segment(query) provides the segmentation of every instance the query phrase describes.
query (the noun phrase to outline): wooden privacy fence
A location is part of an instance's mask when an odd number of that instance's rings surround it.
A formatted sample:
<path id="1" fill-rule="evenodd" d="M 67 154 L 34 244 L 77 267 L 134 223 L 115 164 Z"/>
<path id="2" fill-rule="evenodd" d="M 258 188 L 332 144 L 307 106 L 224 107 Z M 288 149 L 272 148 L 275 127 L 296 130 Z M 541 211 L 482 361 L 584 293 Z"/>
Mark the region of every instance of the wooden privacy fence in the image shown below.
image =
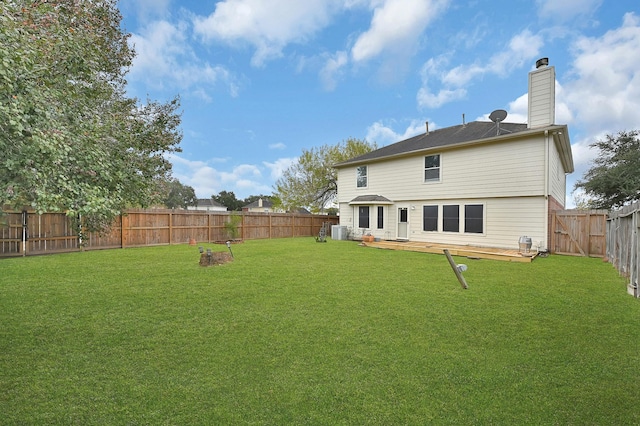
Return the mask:
<path id="1" fill-rule="evenodd" d="M 640 248 L 640 201 L 611 213 L 607 222 L 607 255 L 609 262 L 613 264 L 620 273 L 629 278 L 628 288 L 628 292 L 635 297 L 640 297 L 639 282 L 640 256 L 639 252 Z"/>
<path id="2" fill-rule="evenodd" d="M 210 212 L 187 210 L 139 209 L 128 211 L 116 219 L 107 232 L 101 233 L 88 233 L 84 235 L 85 240 L 81 242 L 69 218 L 63 213 L 6 212 L 0 219 L 0 257 L 41 254 L 76 251 L 83 249 L 101 249 L 189 243 L 191 239 L 200 242 L 217 242 L 231 239 L 227 227 L 232 215 L 238 215 L 237 238 L 245 240 L 254 239 L 285 238 L 311 236 L 317 236 L 324 223 L 330 231 L 330 225 L 338 224 L 338 216 L 301 214 L 238 212 Z"/>
<path id="3" fill-rule="evenodd" d="M 604 210 L 560 210 L 551 212 L 550 221 L 550 236 L 551 240 L 549 246 L 550 252 L 558 254 L 584 256 L 593 257 L 604 257 L 606 254 L 606 247 L 607 219 L 608 211 Z"/>

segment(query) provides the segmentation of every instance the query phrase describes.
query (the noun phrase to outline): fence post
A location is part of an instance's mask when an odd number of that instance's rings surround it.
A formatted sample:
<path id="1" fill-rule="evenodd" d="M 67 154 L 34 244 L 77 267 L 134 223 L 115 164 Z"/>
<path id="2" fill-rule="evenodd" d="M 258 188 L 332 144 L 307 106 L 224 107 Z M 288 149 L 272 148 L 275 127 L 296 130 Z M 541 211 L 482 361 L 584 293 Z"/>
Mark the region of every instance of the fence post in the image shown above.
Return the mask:
<path id="1" fill-rule="evenodd" d="M 126 241 L 127 237 L 125 229 L 126 229 L 125 224 L 126 222 L 128 226 L 128 215 L 127 215 L 123 213 L 121 216 L 121 248 L 123 248 L 124 249 L 126 245 Z"/>
<path id="2" fill-rule="evenodd" d="M 28 217 L 28 213 L 25 209 L 22 212 L 22 255 L 26 257 L 27 241 L 27 231 Z"/>
<path id="3" fill-rule="evenodd" d="M 245 212 L 242 212 L 241 215 L 241 239 L 244 240 L 245 238 Z"/>

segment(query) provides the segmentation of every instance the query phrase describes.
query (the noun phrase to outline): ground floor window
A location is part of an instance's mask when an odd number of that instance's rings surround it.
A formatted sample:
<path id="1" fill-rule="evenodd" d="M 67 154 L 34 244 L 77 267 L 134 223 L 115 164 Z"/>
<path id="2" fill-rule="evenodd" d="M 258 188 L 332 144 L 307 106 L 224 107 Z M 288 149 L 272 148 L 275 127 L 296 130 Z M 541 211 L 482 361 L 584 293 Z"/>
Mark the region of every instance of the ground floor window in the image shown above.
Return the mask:
<path id="1" fill-rule="evenodd" d="M 358 216 L 359 220 L 359 228 L 369 228 L 369 206 L 359 206 L 359 212 Z"/>
<path id="2" fill-rule="evenodd" d="M 384 207 L 382 206 L 378 206 L 377 211 L 377 228 L 379 229 L 383 229 L 384 227 Z"/>
<path id="3" fill-rule="evenodd" d="M 459 232 L 460 226 L 460 212 L 459 205 L 443 205 L 443 232 Z"/>
<path id="4" fill-rule="evenodd" d="M 474 204 L 472 205 L 465 205 L 465 233 L 483 233 L 484 211 L 484 206 L 481 204 Z"/>
<path id="5" fill-rule="evenodd" d="M 461 226 L 463 226 L 463 233 L 483 234 L 485 232 L 484 227 L 484 204 L 465 204 L 463 205 L 443 205 L 440 212 L 440 205 L 423 205 L 423 231 L 428 232 L 437 232 L 440 226 L 441 232 L 461 232 Z"/>
<path id="6" fill-rule="evenodd" d="M 438 231 L 438 205 L 424 205 L 423 208 L 423 231 Z"/>

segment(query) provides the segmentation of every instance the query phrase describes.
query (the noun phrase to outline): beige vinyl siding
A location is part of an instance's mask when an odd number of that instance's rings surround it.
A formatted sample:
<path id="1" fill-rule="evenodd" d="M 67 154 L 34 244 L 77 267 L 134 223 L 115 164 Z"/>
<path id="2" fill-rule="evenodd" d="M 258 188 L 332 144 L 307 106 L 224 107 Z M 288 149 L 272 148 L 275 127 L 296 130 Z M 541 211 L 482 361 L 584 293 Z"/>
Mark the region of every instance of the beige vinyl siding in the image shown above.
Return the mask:
<path id="1" fill-rule="evenodd" d="M 509 249 L 518 249 L 518 238 L 525 235 L 532 238 L 535 247 L 548 248 L 545 219 L 546 215 L 546 203 L 543 196 L 537 197 L 524 197 L 477 199 L 435 199 L 411 200 L 398 206 L 388 206 L 385 210 L 385 229 L 375 229 L 375 207 L 371 207 L 371 227 L 364 232 L 382 239 L 395 239 L 397 230 L 398 207 L 407 207 L 409 224 L 408 238 L 412 241 L 418 241 L 484 247 L 495 247 Z M 482 204 L 484 208 L 484 232 L 480 234 L 464 233 L 464 206 L 469 204 Z M 460 205 L 460 233 L 442 232 L 442 205 Z M 346 203 L 340 203 L 340 224 L 351 228 L 352 235 L 360 238 L 362 231 L 357 226 L 357 206 L 350 206 Z M 423 205 L 435 205 L 439 206 L 438 219 L 438 232 L 423 232 Z"/>
<path id="2" fill-rule="evenodd" d="M 529 78 L 528 117 L 529 122 L 528 124 L 529 128 L 534 128 L 553 124 L 555 120 L 555 67 L 546 67 L 541 69 L 531 72 Z"/>
<path id="3" fill-rule="evenodd" d="M 532 196 L 544 194 L 544 138 L 538 138 L 533 140 L 485 145 L 452 150 L 433 152 L 441 155 L 440 162 L 441 182 L 424 182 L 424 154 L 383 162 L 368 164 L 368 188 L 356 188 L 355 166 L 338 170 L 339 202 L 348 202 L 359 195 L 372 194 L 381 195 L 395 201 L 429 198 L 467 197 L 474 198 L 516 196 Z"/>
<path id="4" fill-rule="evenodd" d="M 414 200 L 409 203 L 416 208 L 409 211 L 409 221 L 410 225 L 409 238 L 413 241 L 418 241 L 503 248 L 518 249 L 518 239 L 524 235 L 531 237 L 537 247 L 539 243 L 543 249 L 547 247 L 546 229 L 545 225 L 546 207 L 544 197 L 519 197 L 517 198 L 495 198 L 480 200 L 476 199 Z M 484 234 L 468 234 L 464 232 L 464 207 L 468 204 L 484 204 Z M 442 205 L 460 205 L 460 232 L 456 233 L 448 232 L 442 232 Z M 422 205 L 439 205 L 439 232 L 426 232 L 422 230 Z"/>
<path id="5" fill-rule="evenodd" d="M 359 228 L 359 213 L 358 209 L 359 205 L 350 205 L 347 203 L 339 203 L 340 225 L 346 226 L 350 229 L 352 237 L 359 238 L 364 234 L 369 234 L 381 239 L 395 239 L 396 231 L 395 224 L 396 216 L 395 207 L 387 205 L 368 205 L 369 209 L 369 228 Z M 377 229 L 378 219 L 378 207 L 383 207 L 383 228 Z"/>
<path id="6" fill-rule="evenodd" d="M 566 204 L 566 175 L 558 152 L 555 148 L 555 146 L 552 141 L 550 144 L 549 179 L 549 187 L 550 193 L 556 200 L 564 205 Z"/>

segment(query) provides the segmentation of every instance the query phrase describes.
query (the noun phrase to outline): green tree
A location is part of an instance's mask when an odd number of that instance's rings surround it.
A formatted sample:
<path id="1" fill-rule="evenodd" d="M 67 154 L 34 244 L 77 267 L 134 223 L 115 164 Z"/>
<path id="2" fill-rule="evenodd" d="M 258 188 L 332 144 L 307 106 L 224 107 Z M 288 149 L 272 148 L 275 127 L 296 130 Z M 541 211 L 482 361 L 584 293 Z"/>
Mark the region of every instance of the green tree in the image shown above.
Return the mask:
<path id="1" fill-rule="evenodd" d="M 241 210 L 242 206 L 243 206 L 242 201 L 237 199 L 233 191 L 221 191 L 216 195 L 212 195 L 211 198 L 224 206 L 228 208 L 229 211 L 237 211 Z"/>
<path id="2" fill-rule="evenodd" d="M 228 236 L 231 240 L 235 240 L 238 238 L 240 230 L 239 231 L 239 226 L 242 221 L 242 217 L 240 213 L 232 212 L 228 217 L 224 224 L 224 227 L 227 232 Z"/>
<path id="3" fill-rule="evenodd" d="M 293 210 L 299 208 L 307 208 L 313 212 L 322 211 L 330 202 L 334 201 L 337 193 L 337 173 L 333 166 L 338 163 L 367 153 L 377 148 L 377 144 L 351 138 L 336 145 L 326 145 L 308 150 L 304 150 L 296 162 L 283 172 L 282 177 L 275 183 L 275 198 L 280 201 L 282 207 L 287 210 Z"/>
<path id="4" fill-rule="evenodd" d="M 593 162 L 593 166 L 584 174 L 582 179 L 576 183 L 575 189 L 582 188 L 589 200 L 590 207 L 601 209 L 613 209 L 640 199 L 640 130 L 618 132 L 617 136 L 607 135 L 605 140 L 600 140 L 590 145 L 598 150 L 598 155 Z"/>
<path id="5" fill-rule="evenodd" d="M 168 176 L 171 167 L 164 154 L 177 151 L 182 136 L 180 131 L 179 98 L 163 103 L 148 101 L 143 104 L 125 96 L 125 76 L 134 56 L 127 43 L 128 35 L 121 30 L 121 16 L 117 8 L 117 0 L 38 0 L 12 0 L 0 2 L 0 153 L 0 206 L 7 204 L 15 208 L 29 206 L 39 211 L 65 211 L 73 218 L 81 217 L 85 227 L 91 230 L 105 228 L 125 207 L 145 206 L 159 201 L 158 182 Z"/>
<path id="6" fill-rule="evenodd" d="M 163 204 L 168 208 L 186 208 L 189 206 L 193 206 L 197 205 L 197 199 L 194 188 L 183 184 L 178 179 L 172 178 L 163 183 Z"/>

